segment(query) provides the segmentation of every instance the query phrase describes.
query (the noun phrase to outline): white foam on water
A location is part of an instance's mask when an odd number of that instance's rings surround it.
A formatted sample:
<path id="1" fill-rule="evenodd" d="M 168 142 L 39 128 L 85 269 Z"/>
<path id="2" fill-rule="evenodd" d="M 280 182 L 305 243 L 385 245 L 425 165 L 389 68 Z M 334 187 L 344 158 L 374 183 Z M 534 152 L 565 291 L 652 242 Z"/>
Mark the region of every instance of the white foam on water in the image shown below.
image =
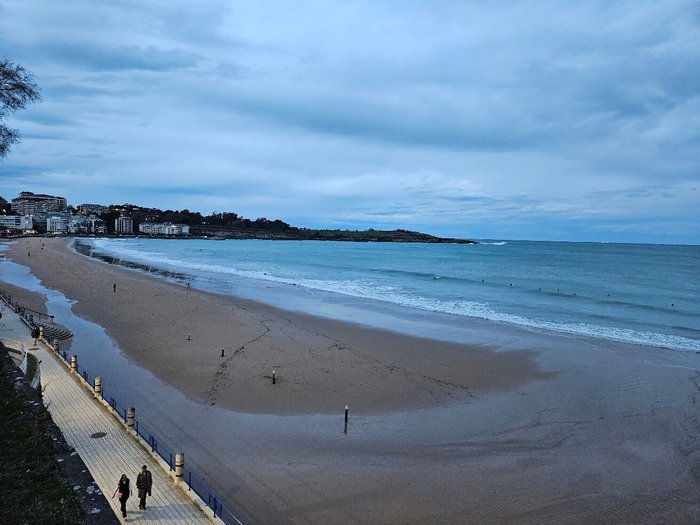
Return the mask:
<path id="1" fill-rule="evenodd" d="M 260 280 L 301 287 L 305 289 L 385 302 L 419 310 L 483 319 L 537 329 L 547 330 L 616 341 L 686 351 L 700 351 L 700 341 L 673 335 L 615 327 L 583 322 L 557 322 L 497 311 L 485 302 L 465 300 L 443 300 L 406 292 L 397 286 L 393 286 L 370 279 L 315 279 L 280 275 L 284 270 L 280 268 L 275 269 L 274 261 L 264 270 L 249 267 L 262 263 L 254 261 L 237 261 L 238 266 L 231 264 L 218 264 L 196 261 L 196 251 L 192 252 L 192 258 L 183 259 L 152 250 L 146 251 L 142 243 L 138 249 L 132 249 L 120 240 L 107 240 L 97 239 L 93 241 L 95 247 L 115 257 L 159 267 L 170 267 L 185 272 L 210 274 L 215 280 L 225 281 L 232 276 Z M 505 245 L 505 241 L 488 244 Z M 211 253 L 216 251 L 205 250 Z"/>

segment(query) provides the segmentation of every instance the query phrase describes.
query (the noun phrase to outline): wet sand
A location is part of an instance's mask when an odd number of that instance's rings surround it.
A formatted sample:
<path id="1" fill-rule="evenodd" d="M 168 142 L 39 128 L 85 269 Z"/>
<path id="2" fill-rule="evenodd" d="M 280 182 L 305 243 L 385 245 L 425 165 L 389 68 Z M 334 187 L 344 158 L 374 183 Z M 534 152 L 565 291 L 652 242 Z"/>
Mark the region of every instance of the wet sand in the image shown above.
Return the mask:
<path id="1" fill-rule="evenodd" d="M 45 285 L 64 291 L 79 315 L 98 321 L 132 359 L 190 397 L 183 399 L 155 383 L 131 387 L 139 396 L 139 409 L 160 432 L 185 447 L 189 464 L 206 475 L 206 483 L 249 523 L 534 523 L 700 523 L 700 411 L 700 355 L 493 325 L 494 341 L 510 341 L 490 348 L 413 338 L 270 308 L 253 302 L 198 292 L 70 253 L 62 239 L 23 239 L 7 252 L 18 264 L 29 264 Z M 344 403 L 352 406 L 350 431 L 344 435 L 339 418 Z M 137 369 L 122 378 L 144 383 Z M 269 376 L 274 366 L 280 381 L 273 389 Z"/>

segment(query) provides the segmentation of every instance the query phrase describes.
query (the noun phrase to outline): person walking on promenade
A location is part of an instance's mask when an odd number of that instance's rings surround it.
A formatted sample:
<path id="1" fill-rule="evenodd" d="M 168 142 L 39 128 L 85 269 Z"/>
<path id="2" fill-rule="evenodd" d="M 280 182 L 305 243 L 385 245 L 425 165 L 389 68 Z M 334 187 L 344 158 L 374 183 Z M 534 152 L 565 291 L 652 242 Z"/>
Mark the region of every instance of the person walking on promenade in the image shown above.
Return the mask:
<path id="1" fill-rule="evenodd" d="M 121 505 L 120 508 L 123 518 L 126 519 L 127 517 L 126 503 L 131 494 L 130 481 L 126 474 L 122 474 L 120 480 L 119 480 L 117 489 L 112 497 L 118 496 Z"/>
<path id="2" fill-rule="evenodd" d="M 38 326 L 36 324 L 32 324 L 31 335 L 31 336 L 34 340 L 34 346 L 38 345 L 37 344 L 37 341 L 40 335 L 40 331 Z"/>
<path id="3" fill-rule="evenodd" d="M 144 510 L 146 509 L 146 495 L 151 496 L 152 480 L 151 472 L 148 470 L 146 465 L 143 465 L 140 473 L 137 475 L 136 486 L 138 490 L 139 504 L 139 509 Z"/>

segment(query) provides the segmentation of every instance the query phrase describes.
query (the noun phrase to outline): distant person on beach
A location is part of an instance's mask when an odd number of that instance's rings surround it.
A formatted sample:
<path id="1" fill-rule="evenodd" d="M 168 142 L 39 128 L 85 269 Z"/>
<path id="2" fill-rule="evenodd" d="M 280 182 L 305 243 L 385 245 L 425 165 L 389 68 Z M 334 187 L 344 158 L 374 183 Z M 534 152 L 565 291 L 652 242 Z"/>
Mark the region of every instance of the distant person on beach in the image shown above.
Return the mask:
<path id="1" fill-rule="evenodd" d="M 136 486 L 138 490 L 139 504 L 139 509 L 144 510 L 146 509 L 146 497 L 151 496 L 152 480 L 151 472 L 148 470 L 146 465 L 143 465 L 140 473 L 137 475 Z"/>
<path id="2" fill-rule="evenodd" d="M 116 283 L 114 283 L 113 286 L 113 292 L 116 292 Z"/>
<path id="3" fill-rule="evenodd" d="M 127 517 L 126 503 L 131 494 L 130 481 L 126 475 L 127 474 L 122 474 L 118 484 L 117 490 L 115 492 L 112 497 L 117 496 L 121 504 L 120 509 L 122 513 L 123 519 Z"/>

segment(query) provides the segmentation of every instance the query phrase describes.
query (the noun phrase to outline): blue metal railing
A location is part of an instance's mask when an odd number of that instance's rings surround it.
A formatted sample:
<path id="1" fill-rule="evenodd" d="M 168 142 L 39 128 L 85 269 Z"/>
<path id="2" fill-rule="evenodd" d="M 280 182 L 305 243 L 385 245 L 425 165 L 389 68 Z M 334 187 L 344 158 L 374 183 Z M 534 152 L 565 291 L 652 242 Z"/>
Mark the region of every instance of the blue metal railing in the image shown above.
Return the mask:
<path id="1" fill-rule="evenodd" d="M 183 480 L 187 485 L 189 490 L 194 491 L 207 505 L 212 511 L 214 516 L 219 518 L 228 525 L 242 525 L 242 523 L 231 510 L 226 507 L 221 501 L 191 470 L 183 468 Z M 134 418 L 134 431 L 148 444 L 149 448 L 167 463 L 170 471 L 175 471 L 175 453 L 162 440 L 158 438 L 156 433 L 150 429 L 141 421 Z M 112 409 L 114 413 L 126 423 L 128 419 L 128 409 L 120 405 L 116 399 L 108 393 L 102 383 L 101 398 L 106 401 Z M 94 386 L 88 380 L 89 375 L 87 371 L 78 365 L 76 370 L 94 390 Z M 60 352 L 59 356 L 70 366 L 70 355 L 65 352 Z"/>
<path id="2" fill-rule="evenodd" d="M 235 524 L 242 525 L 242 523 L 208 488 L 204 483 L 195 476 L 191 470 L 183 468 L 183 480 L 187 485 L 189 489 L 193 491 L 213 510 L 214 516 L 219 518 L 227 524 Z"/>

